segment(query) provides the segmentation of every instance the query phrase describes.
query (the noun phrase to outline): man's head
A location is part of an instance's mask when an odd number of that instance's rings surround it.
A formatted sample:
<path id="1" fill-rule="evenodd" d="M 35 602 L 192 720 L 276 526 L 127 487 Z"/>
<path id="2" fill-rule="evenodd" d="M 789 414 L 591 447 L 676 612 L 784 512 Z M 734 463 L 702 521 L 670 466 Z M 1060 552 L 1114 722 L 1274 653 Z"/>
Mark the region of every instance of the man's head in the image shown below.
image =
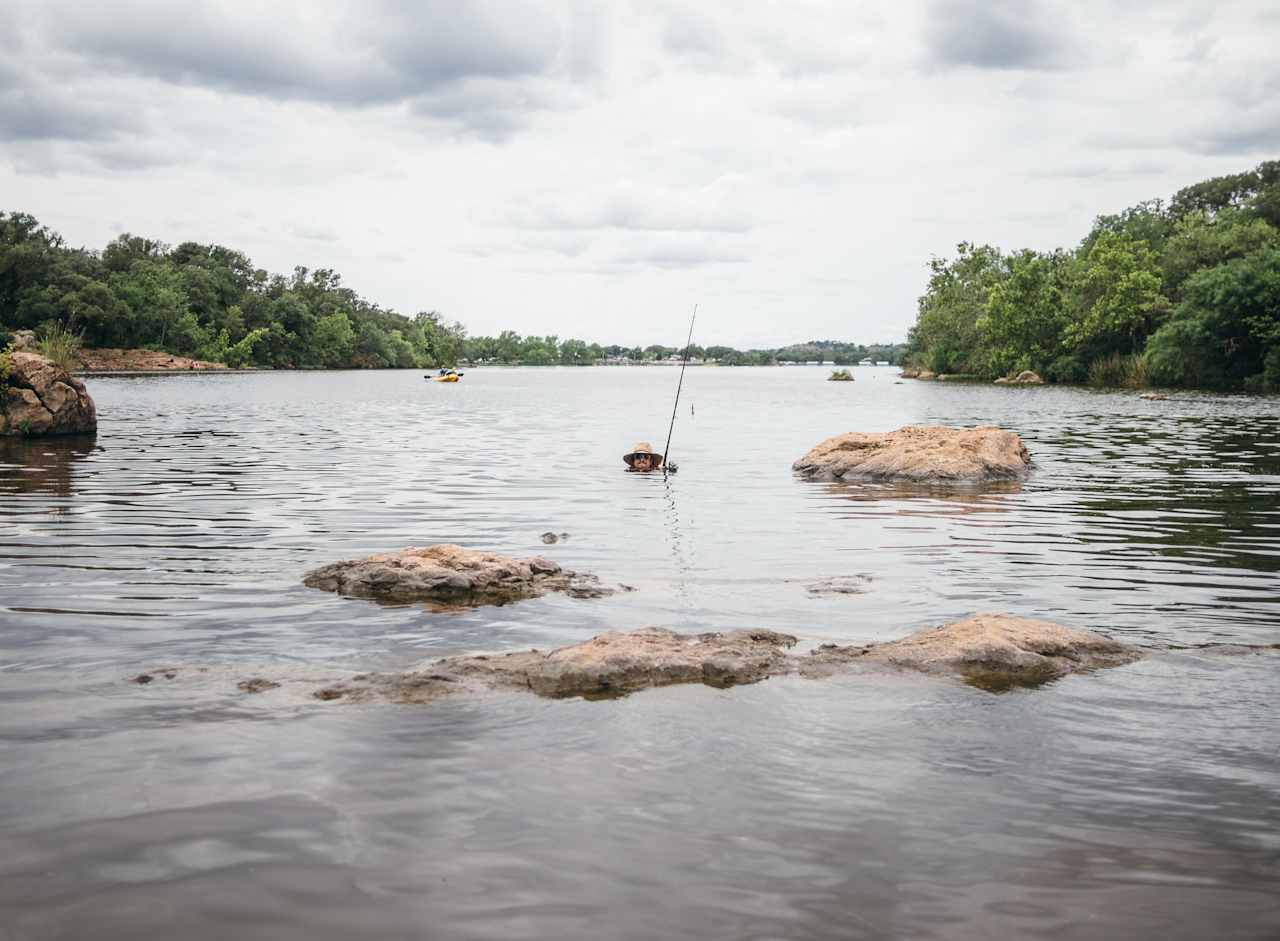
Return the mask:
<path id="1" fill-rule="evenodd" d="M 654 453 L 650 445 L 646 442 L 640 442 L 635 445 L 632 450 L 622 457 L 630 470 L 638 472 L 648 472 L 660 468 L 663 460 L 662 455 Z"/>

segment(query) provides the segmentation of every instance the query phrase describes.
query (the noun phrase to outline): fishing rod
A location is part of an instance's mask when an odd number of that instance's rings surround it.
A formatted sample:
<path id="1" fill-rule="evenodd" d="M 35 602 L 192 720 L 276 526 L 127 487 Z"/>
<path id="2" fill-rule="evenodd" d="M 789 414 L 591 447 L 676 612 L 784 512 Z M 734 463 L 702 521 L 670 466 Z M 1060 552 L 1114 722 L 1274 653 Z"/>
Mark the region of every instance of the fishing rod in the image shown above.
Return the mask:
<path id="1" fill-rule="evenodd" d="M 685 369 L 687 367 L 691 345 L 692 334 L 696 320 L 697 304 L 694 305 L 692 317 L 682 363 L 668 435 L 663 452 L 663 464 L 664 474 L 668 471 L 675 472 L 676 468 L 669 462 L 669 447 L 676 417 Z"/>

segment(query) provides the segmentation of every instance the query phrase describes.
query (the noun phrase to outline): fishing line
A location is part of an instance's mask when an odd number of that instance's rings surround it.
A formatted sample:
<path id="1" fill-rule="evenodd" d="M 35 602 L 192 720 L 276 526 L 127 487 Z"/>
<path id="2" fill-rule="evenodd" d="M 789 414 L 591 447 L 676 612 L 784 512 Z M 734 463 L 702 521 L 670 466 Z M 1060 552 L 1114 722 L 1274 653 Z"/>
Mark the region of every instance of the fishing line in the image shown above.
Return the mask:
<path id="1" fill-rule="evenodd" d="M 668 435 L 663 451 L 663 462 L 664 476 L 669 472 L 675 472 L 678 468 L 672 466 L 669 460 L 669 449 L 686 367 L 687 367 L 691 345 L 692 334 L 696 320 L 697 304 L 695 304 L 683 357 Z"/>

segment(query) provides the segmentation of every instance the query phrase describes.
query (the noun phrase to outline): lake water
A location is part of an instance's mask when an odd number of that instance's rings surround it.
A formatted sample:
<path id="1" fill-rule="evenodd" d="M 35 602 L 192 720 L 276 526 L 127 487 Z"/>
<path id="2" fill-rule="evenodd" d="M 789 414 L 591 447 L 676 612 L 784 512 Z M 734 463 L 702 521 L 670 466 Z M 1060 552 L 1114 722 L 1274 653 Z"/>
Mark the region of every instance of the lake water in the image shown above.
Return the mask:
<path id="1" fill-rule="evenodd" d="M 626 475 L 619 456 L 640 438 L 662 448 L 677 373 L 672 369 L 473 369 L 455 386 L 425 382 L 417 371 L 89 379 L 102 421 L 96 440 L 0 443 L 0 939 L 90 938 L 1119 938 L 1280 938 L 1280 654 L 1219 655 L 1203 644 L 1280 644 L 1280 399 L 1186 395 L 1150 402 L 1131 394 L 896 381 L 896 369 L 856 368 L 856 383 L 826 383 L 826 369 L 689 369 L 671 449 L 676 476 Z M 439 655 L 574 643 L 604 629 L 772 627 L 814 643 L 879 641 L 988 609 L 1044 617 L 1154 649 L 1156 655 L 1130 666 L 1000 696 L 918 675 L 865 674 L 822 681 L 785 678 L 727 690 L 682 685 L 603 702 L 550 701 L 514 694 L 421 706 L 347 706 L 234 689 L 242 676 L 310 677 L 402 668 Z M 638 590 L 591 602 L 557 596 L 461 613 L 375 605 L 302 587 L 303 572 L 336 559 L 444 541 L 552 559 Z M 1024 436 L 1035 464 L 1027 483 L 992 493 L 928 493 L 796 480 L 789 464 L 822 438 L 848 430 L 890 430 L 909 423 L 998 424 Z M 867 578 L 865 594 L 814 598 L 805 584 L 835 575 Z M 180 668 L 179 679 L 139 687 L 127 677 L 162 665 Z M 548 529 L 570 538 L 543 546 Z"/>

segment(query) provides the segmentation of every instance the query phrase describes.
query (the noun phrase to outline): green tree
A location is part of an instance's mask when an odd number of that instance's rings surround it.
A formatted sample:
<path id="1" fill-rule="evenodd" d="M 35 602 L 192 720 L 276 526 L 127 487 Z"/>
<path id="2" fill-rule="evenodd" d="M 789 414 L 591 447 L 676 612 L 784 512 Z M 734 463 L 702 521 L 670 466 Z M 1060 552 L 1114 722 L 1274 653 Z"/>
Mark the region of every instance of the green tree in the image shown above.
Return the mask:
<path id="1" fill-rule="evenodd" d="M 1102 231 L 1085 254 L 1072 288 L 1073 301 L 1080 313 L 1079 319 L 1067 326 L 1066 335 L 1071 345 L 1093 351 L 1097 355 L 1113 352 L 1137 352 L 1160 320 L 1168 313 L 1169 303 L 1163 294 L 1158 258 L 1146 243 L 1122 234 Z"/>

